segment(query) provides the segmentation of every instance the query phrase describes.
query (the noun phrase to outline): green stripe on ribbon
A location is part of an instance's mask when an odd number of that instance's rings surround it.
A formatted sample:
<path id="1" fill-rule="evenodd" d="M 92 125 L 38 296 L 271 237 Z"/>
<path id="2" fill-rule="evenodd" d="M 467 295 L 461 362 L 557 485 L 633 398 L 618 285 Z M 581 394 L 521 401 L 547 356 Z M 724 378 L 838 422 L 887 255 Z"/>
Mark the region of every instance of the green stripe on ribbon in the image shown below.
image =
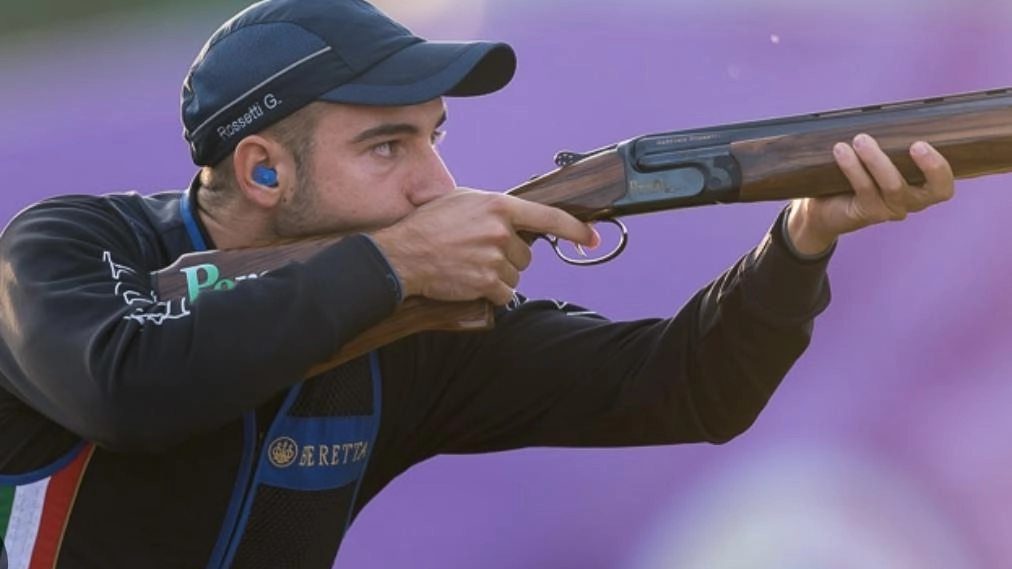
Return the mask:
<path id="1" fill-rule="evenodd" d="M 0 538 L 5 538 L 12 509 L 16 487 L 12 486 L 0 486 Z"/>

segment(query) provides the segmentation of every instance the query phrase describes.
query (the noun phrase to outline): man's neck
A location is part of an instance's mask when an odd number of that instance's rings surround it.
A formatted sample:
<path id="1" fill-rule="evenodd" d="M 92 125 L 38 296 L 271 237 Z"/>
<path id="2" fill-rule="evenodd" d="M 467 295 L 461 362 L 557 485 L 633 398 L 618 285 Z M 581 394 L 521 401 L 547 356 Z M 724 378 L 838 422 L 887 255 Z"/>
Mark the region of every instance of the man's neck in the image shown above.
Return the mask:
<path id="1" fill-rule="evenodd" d="M 196 211 L 201 223 L 206 230 L 216 249 L 226 249 L 245 248 L 271 244 L 277 240 L 271 237 L 266 220 L 256 212 L 232 199 L 209 199 L 209 190 L 200 186 L 195 194 Z"/>

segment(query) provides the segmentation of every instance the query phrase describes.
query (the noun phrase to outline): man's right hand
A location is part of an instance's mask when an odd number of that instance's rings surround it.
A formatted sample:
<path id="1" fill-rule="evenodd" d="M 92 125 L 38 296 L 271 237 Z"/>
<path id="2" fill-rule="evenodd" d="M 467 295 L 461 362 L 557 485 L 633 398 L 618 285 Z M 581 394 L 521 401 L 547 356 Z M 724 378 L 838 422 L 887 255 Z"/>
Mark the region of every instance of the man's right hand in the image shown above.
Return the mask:
<path id="1" fill-rule="evenodd" d="M 517 232 L 548 234 L 591 248 L 598 246 L 600 238 L 592 227 L 560 209 L 502 194 L 459 188 L 426 204 L 392 226 L 374 232 L 371 236 L 387 258 L 400 280 L 404 296 L 422 295 L 431 299 L 453 301 L 484 298 L 502 306 L 512 299 L 522 271 L 531 263 L 530 245 Z"/>

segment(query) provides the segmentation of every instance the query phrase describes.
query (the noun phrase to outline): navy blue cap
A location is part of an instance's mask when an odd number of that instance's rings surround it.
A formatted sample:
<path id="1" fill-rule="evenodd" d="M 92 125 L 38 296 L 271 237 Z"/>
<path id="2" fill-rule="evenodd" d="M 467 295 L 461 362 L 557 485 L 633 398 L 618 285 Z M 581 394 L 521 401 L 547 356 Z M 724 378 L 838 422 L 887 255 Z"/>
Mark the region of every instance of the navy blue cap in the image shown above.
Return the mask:
<path id="1" fill-rule="evenodd" d="M 243 137 L 258 132 L 316 100 L 362 105 L 399 106 L 423 103 L 440 96 L 472 96 L 486 94 L 502 88 L 512 79 L 516 65 L 515 53 L 508 44 L 489 42 L 439 42 L 423 40 L 363 0 L 263 0 L 245 9 L 223 24 L 209 39 L 191 67 L 182 87 L 182 121 L 194 164 L 213 165 L 228 156 Z"/>

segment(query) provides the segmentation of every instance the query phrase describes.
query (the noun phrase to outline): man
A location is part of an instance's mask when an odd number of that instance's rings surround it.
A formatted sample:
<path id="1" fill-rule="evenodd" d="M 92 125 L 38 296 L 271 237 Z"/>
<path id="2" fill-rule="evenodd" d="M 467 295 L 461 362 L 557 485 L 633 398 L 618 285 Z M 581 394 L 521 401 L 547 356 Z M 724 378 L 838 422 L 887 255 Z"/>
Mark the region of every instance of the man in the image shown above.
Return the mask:
<path id="1" fill-rule="evenodd" d="M 836 145 L 836 160 L 853 185 L 854 195 L 793 202 L 758 245 L 669 318 L 613 323 L 563 303 L 514 297 L 520 274 L 532 260 L 523 233 L 551 234 L 592 248 L 599 240 L 592 228 L 556 209 L 495 193 L 457 188 L 435 149 L 446 114 L 445 97 L 490 94 L 510 81 L 516 61 L 508 45 L 489 43 L 431 43 L 418 38 L 360 0 L 266 0 L 244 11 L 218 29 L 197 58 L 183 85 L 182 118 L 194 162 L 202 169 L 186 192 L 55 197 L 25 210 L 0 236 L 0 496 L 3 536 L 12 567 L 166 568 L 331 567 L 347 527 L 368 500 L 405 469 L 439 453 L 474 453 L 533 446 L 610 446 L 727 441 L 749 427 L 809 340 L 812 322 L 830 300 L 825 268 L 839 235 L 923 209 L 953 195 L 953 177 L 945 159 L 925 143 L 912 144 L 911 152 L 928 183 L 911 188 L 869 136 Z M 288 265 L 227 291 L 206 292 L 183 308 L 153 294 L 148 276 L 188 251 L 256 246 L 328 232 L 346 236 L 302 263 Z M 386 316 L 405 298 L 418 295 L 438 300 L 488 299 L 500 306 L 493 331 L 470 334 L 420 333 L 305 381 L 307 371 Z"/>

